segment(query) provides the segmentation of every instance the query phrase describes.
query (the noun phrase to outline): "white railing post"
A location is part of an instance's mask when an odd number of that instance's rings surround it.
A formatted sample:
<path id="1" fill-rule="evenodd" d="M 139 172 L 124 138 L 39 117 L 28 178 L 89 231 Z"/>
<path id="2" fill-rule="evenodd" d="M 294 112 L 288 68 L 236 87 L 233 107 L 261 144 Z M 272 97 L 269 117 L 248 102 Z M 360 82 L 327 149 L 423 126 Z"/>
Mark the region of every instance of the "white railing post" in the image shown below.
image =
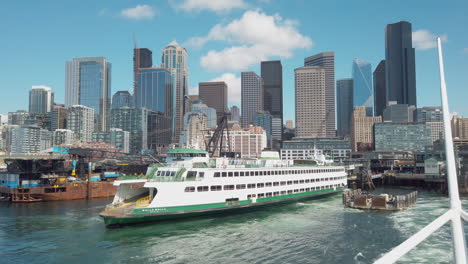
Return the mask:
<path id="1" fill-rule="evenodd" d="M 445 78 L 444 67 L 442 52 L 441 38 L 437 36 L 440 77 L 442 109 L 445 135 L 444 137 L 445 141 L 446 161 L 447 174 L 450 203 L 450 207 L 455 213 L 452 218 L 452 233 L 454 256 L 456 263 L 467 263 L 466 248 L 464 231 L 461 219 L 461 214 L 462 210 L 461 203 L 459 196 L 458 183 L 455 159 L 452 135 L 450 115 L 448 106 L 448 102 Z"/>

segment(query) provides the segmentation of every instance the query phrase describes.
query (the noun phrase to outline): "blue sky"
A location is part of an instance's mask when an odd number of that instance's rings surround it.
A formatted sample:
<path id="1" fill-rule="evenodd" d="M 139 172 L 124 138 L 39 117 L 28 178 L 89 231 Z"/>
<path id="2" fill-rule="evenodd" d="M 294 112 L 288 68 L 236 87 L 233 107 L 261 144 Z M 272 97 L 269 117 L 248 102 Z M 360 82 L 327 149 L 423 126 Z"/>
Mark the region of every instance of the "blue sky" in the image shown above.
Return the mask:
<path id="1" fill-rule="evenodd" d="M 437 55 L 431 36 L 443 34 L 447 82 L 451 111 L 468 116 L 468 24 L 468 1 L 453 1 L 443 4 L 439 1 L 429 1 L 315 0 L 179 0 L 39 1 L 3 1 L 0 5 L 0 114 L 21 109 L 27 110 L 29 89 L 34 85 L 46 85 L 52 87 L 57 102 L 64 103 L 65 62 L 75 57 L 104 56 L 112 63 L 112 91 L 130 90 L 132 86 L 132 63 L 133 33 L 135 33 L 138 46 L 152 49 L 154 65 L 160 65 L 160 50 L 174 39 L 187 48 L 189 55 L 190 87 L 196 87 L 198 82 L 222 79 L 229 83 L 231 104 L 240 101 L 240 71 L 255 71 L 260 75 L 259 62 L 263 59 L 281 59 L 283 64 L 285 120 L 294 118 L 294 69 L 301 66 L 305 57 L 324 51 L 334 51 L 336 55 L 336 78 L 350 78 L 353 58 L 360 58 L 370 62 L 374 68 L 384 56 L 384 29 L 387 24 L 405 20 L 411 22 L 417 35 L 416 63 L 418 106 L 440 105 Z"/>

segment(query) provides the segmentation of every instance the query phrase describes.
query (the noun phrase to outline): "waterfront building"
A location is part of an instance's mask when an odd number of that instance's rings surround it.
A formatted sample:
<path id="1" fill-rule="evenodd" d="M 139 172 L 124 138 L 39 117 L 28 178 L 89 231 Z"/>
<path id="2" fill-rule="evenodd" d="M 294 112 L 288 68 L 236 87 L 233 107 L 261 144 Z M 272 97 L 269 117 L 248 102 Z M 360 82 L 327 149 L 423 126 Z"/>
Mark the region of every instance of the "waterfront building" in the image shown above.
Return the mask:
<path id="1" fill-rule="evenodd" d="M 66 79 L 65 102 L 65 106 L 68 108 L 74 105 L 82 105 L 94 109 L 95 119 L 95 127 L 96 131 L 106 131 L 109 127 L 108 121 L 109 117 L 111 84 L 111 64 L 103 57 L 86 57 L 84 58 L 74 58 L 73 60 L 66 63 Z"/>
<path id="2" fill-rule="evenodd" d="M 404 21 L 387 25 L 385 31 L 385 51 L 386 93 L 386 102 L 395 101 L 399 104 L 404 104 L 417 106 L 416 90 L 415 55 L 415 50 L 412 45 L 412 28 L 411 23 Z"/>
<path id="3" fill-rule="evenodd" d="M 113 95 L 112 100 L 111 108 L 113 109 L 117 109 L 123 107 L 133 107 L 134 101 L 134 99 L 132 95 L 127 91 L 118 91 Z"/>
<path id="4" fill-rule="evenodd" d="M 383 121 L 388 122 L 404 123 L 413 122 L 414 118 L 415 106 L 409 106 L 406 104 L 399 104 L 398 105 L 396 101 L 390 101 L 387 106 L 384 110 L 383 115 Z"/>
<path id="5" fill-rule="evenodd" d="M 144 108 L 134 108 L 122 107 L 124 108 L 114 109 L 111 110 L 111 116 L 110 120 L 111 128 L 119 128 L 125 131 L 130 132 L 130 153 L 140 153 L 148 149 L 148 110 Z"/>
<path id="6" fill-rule="evenodd" d="M 437 106 L 438 107 L 427 107 L 417 108 L 414 114 L 415 115 L 414 120 L 416 122 L 443 122 L 443 115 L 442 108 Z"/>
<path id="7" fill-rule="evenodd" d="M 207 106 L 216 110 L 217 116 L 218 121 L 223 117 L 224 113 L 228 112 L 228 102 L 227 98 L 228 94 L 228 88 L 226 82 L 220 81 L 222 82 L 199 82 L 199 99 L 203 101 Z"/>
<path id="8" fill-rule="evenodd" d="M 18 110 L 15 112 L 9 112 L 8 115 L 8 124 L 11 125 L 23 125 L 25 124 L 25 120 L 29 118 L 29 112 L 28 112 L 24 110 Z"/>
<path id="9" fill-rule="evenodd" d="M 213 128 L 212 127 L 217 127 L 217 114 L 216 109 L 209 107 L 201 100 L 197 100 L 191 104 L 191 107 L 190 112 L 188 112 L 185 117 L 184 115 L 184 129 L 188 121 L 187 115 L 188 114 L 192 114 L 194 112 L 201 112 L 206 115 L 207 119 L 207 127 Z"/>
<path id="10" fill-rule="evenodd" d="M 123 131 L 122 129 L 116 128 L 110 128 L 110 130 L 106 132 L 97 132 L 93 133 L 92 137 L 92 141 L 95 142 L 102 142 L 113 145 L 114 146 L 118 149 L 122 150 L 122 152 L 127 153 L 129 153 L 130 149 L 130 133 L 127 131 Z"/>
<path id="11" fill-rule="evenodd" d="M 154 150 L 157 154 L 164 152 L 171 143 L 172 141 L 172 123 L 171 116 L 163 113 L 154 111 L 148 110 L 148 133 L 147 135 L 148 139 L 147 141 L 149 149 Z"/>
<path id="12" fill-rule="evenodd" d="M 133 94 L 137 94 L 137 85 L 138 75 L 140 68 L 149 68 L 153 66 L 152 57 L 152 51 L 146 48 L 136 48 L 136 45 L 133 51 L 133 59 L 134 79 Z M 127 105 L 127 107 L 132 107 L 132 105 Z M 115 110 L 117 108 L 111 107 Z"/>
<path id="13" fill-rule="evenodd" d="M 164 113 L 170 117 L 172 114 L 172 80 L 170 72 L 166 69 L 162 68 L 141 68 L 138 73 L 137 88 L 137 92 L 135 95 L 135 108 L 145 108 L 154 111 Z"/>
<path id="14" fill-rule="evenodd" d="M 377 116 L 381 116 L 383 115 L 383 111 L 385 108 L 387 104 L 386 95 L 385 64 L 385 60 L 381 60 L 377 67 L 376 68 L 373 73 L 374 101 L 374 115 Z"/>
<path id="15" fill-rule="evenodd" d="M 67 127 L 67 123 L 68 109 L 62 104 L 54 104 L 52 111 L 48 113 L 48 118 L 50 121 L 50 131 L 54 131 L 58 129 L 64 129 Z"/>
<path id="16" fill-rule="evenodd" d="M 38 153 L 51 147 L 52 141 L 51 132 L 47 130 L 40 128 L 36 126 L 30 126 L 24 125 L 12 129 L 11 140 L 11 146 L 10 155 L 23 155 L 33 153 Z"/>
<path id="17" fill-rule="evenodd" d="M 267 147 L 267 136 L 265 130 L 261 127 L 257 126 L 249 125 L 249 127 L 243 128 L 239 124 L 235 123 L 229 129 L 229 143 L 228 142 L 227 131 L 223 131 L 223 149 L 226 150 L 228 149 L 228 143 L 231 147 L 231 151 L 239 155 L 243 158 L 258 158 L 261 156 L 261 152 Z M 213 134 L 215 130 L 210 130 L 206 138 L 209 139 Z M 219 151 L 215 153 L 219 155 Z"/>
<path id="18" fill-rule="evenodd" d="M 437 122 L 433 121 L 435 122 L 423 122 L 428 125 L 429 125 L 431 129 L 432 141 L 435 142 L 441 140 L 443 140 L 444 136 L 444 126 L 443 121 Z"/>
<path id="19" fill-rule="evenodd" d="M 162 60 L 161 67 L 169 70 L 171 74 L 173 87 L 172 94 L 173 99 L 172 103 L 173 111 L 172 109 L 173 135 L 173 142 L 179 142 L 179 137 L 183 129 L 183 117 L 187 109 L 185 109 L 185 96 L 188 95 L 189 74 L 186 49 L 182 47 L 174 40 L 165 47 L 162 51 Z"/>
<path id="20" fill-rule="evenodd" d="M 54 95 L 53 94 L 50 87 L 44 86 L 32 86 L 32 88 L 29 93 L 29 112 L 32 113 L 46 113 L 51 111 L 53 106 Z"/>
<path id="21" fill-rule="evenodd" d="M 352 115 L 351 122 L 351 146 L 354 151 L 368 151 L 373 150 L 374 138 L 374 129 L 373 131 L 374 124 L 382 122 L 381 116 L 367 116 L 365 106 L 357 106 L 354 110 Z"/>
<path id="22" fill-rule="evenodd" d="M 263 80 L 263 96 L 264 110 L 269 112 L 272 116 L 272 127 L 271 136 L 273 140 L 281 140 L 283 133 L 283 77 L 282 66 L 281 61 L 277 60 L 273 61 L 261 61 L 261 77 Z"/>
<path id="23" fill-rule="evenodd" d="M 272 136 L 273 126 L 273 119 L 272 115 L 268 112 L 266 111 L 259 111 L 261 112 L 257 112 L 253 118 L 253 125 L 262 127 L 265 131 L 267 136 L 267 147 L 272 148 L 273 146 L 272 142 L 273 138 Z"/>
<path id="24" fill-rule="evenodd" d="M 336 160 L 347 158 L 349 158 L 352 150 L 350 141 L 341 139 L 333 138 L 294 138 L 291 140 L 283 141 L 283 145 L 281 149 L 281 159 L 291 160 L 306 159 L 310 159 L 314 157 L 314 153 L 329 156 L 333 159 Z"/>
<path id="25" fill-rule="evenodd" d="M 374 106 L 372 78 L 372 71 L 370 63 L 361 59 L 357 58 L 353 60 L 352 68 L 353 88 L 353 106 L 366 106 L 366 112 L 368 116 L 374 116 Z"/>
<path id="26" fill-rule="evenodd" d="M 454 115 L 451 121 L 452 131 L 453 137 L 455 138 L 464 139 L 468 139 L 468 118 L 464 117 L 459 117 L 458 115 Z"/>
<path id="27" fill-rule="evenodd" d="M 325 137 L 336 137 L 335 124 L 335 67 L 334 52 L 323 52 L 318 54 L 308 57 L 304 59 L 304 66 L 315 66 L 322 67 L 325 71 L 325 114 L 326 118 L 325 125 Z M 298 122 L 296 118 L 296 127 Z"/>
<path id="28" fill-rule="evenodd" d="M 95 121 L 94 120 L 95 116 L 94 109 L 81 105 L 74 105 L 69 107 L 68 111 L 67 120 L 67 129 L 71 130 L 74 132 L 76 139 L 80 140 L 83 144 L 91 141 L 94 130 Z"/>
<path id="29" fill-rule="evenodd" d="M 184 131 L 180 139 L 180 144 L 186 148 L 205 149 L 205 134 L 208 128 L 208 117 L 202 112 L 198 111 L 194 111 L 185 114 L 184 118 L 185 122 Z"/>
<path id="30" fill-rule="evenodd" d="M 74 144 L 76 140 L 75 135 L 73 131 L 68 129 L 57 129 L 53 131 L 52 140 L 53 140 L 52 145 L 53 146 L 65 145 L 69 145 Z"/>
<path id="31" fill-rule="evenodd" d="M 337 80 L 337 100 L 336 98 L 337 106 L 337 135 L 342 138 L 349 135 L 350 129 L 351 118 L 353 110 L 353 79 L 349 78 L 347 79 L 343 79 Z"/>
<path id="32" fill-rule="evenodd" d="M 375 150 L 378 151 L 424 151 L 426 147 L 433 145 L 431 130 L 431 128 L 428 124 L 420 123 L 402 123 L 384 122 L 382 123 L 376 123 L 374 126 Z"/>
<path id="33" fill-rule="evenodd" d="M 240 110 L 238 106 L 235 105 L 231 107 L 230 110 L 231 115 L 230 116 L 230 121 L 235 121 L 239 123 L 241 122 L 241 117 Z"/>
<path id="34" fill-rule="evenodd" d="M 327 137 L 327 119 L 326 88 L 326 71 L 323 67 L 313 66 L 308 66 L 295 69 L 295 110 L 296 132 L 296 137 L 315 138 L 320 138 Z"/>

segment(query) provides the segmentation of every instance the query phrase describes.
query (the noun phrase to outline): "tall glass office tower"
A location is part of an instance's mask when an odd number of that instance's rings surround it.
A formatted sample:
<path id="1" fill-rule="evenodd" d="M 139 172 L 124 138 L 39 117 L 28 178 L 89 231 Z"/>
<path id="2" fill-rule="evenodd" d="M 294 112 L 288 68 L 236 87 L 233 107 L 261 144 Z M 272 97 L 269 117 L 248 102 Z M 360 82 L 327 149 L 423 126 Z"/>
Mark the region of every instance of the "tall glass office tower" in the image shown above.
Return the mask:
<path id="1" fill-rule="evenodd" d="M 66 107 L 70 107 L 73 105 L 82 105 L 93 108 L 96 116 L 95 120 L 96 124 L 94 128 L 98 131 L 107 131 L 109 127 L 110 92 L 111 90 L 111 64 L 103 57 L 90 57 L 88 58 L 76 58 L 66 63 L 66 80 L 65 103 Z"/>
<path id="2" fill-rule="evenodd" d="M 272 116 L 273 119 L 272 124 L 271 135 L 273 139 L 278 140 L 282 140 L 283 128 L 283 83 L 282 66 L 281 61 L 278 60 L 274 61 L 261 61 L 261 76 L 264 82 L 264 92 L 263 96 L 264 106 L 264 110 L 269 112 Z"/>
<path id="3" fill-rule="evenodd" d="M 53 93 L 51 92 L 51 88 L 46 86 L 32 86 L 32 89 L 30 90 L 29 97 L 29 112 L 32 113 L 46 113 L 52 111 L 53 103 Z"/>
<path id="4" fill-rule="evenodd" d="M 353 93 L 353 98 L 354 106 L 366 106 L 366 114 L 369 116 L 373 116 L 374 110 L 373 90 L 372 79 L 372 72 L 370 63 L 361 59 L 353 59 L 352 70 L 352 77 L 354 82 Z"/>
<path id="5" fill-rule="evenodd" d="M 137 84 L 137 92 L 135 95 L 136 108 L 146 108 L 158 112 L 163 113 L 169 117 L 172 115 L 172 80 L 170 72 L 166 69 L 162 68 L 141 68 L 138 73 Z"/>

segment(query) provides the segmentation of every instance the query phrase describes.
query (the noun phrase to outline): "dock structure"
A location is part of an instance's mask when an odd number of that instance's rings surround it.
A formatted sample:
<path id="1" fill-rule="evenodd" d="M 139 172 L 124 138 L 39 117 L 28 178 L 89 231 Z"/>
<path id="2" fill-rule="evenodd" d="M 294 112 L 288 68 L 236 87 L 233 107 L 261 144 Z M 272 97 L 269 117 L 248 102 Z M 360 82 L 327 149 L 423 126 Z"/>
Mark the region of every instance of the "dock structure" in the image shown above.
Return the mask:
<path id="1" fill-rule="evenodd" d="M 373 210 L 381 210 L 392 211 L 405 209 L 411 206 L 416 203 L 417 195 L 417 191 L 402 195 L 395 195 L 385 194 L 375 195 L 364 193 L 359 189 L 344 192 L 342 197 L 344 206 L 348 208 L 362 209 Z"/>

